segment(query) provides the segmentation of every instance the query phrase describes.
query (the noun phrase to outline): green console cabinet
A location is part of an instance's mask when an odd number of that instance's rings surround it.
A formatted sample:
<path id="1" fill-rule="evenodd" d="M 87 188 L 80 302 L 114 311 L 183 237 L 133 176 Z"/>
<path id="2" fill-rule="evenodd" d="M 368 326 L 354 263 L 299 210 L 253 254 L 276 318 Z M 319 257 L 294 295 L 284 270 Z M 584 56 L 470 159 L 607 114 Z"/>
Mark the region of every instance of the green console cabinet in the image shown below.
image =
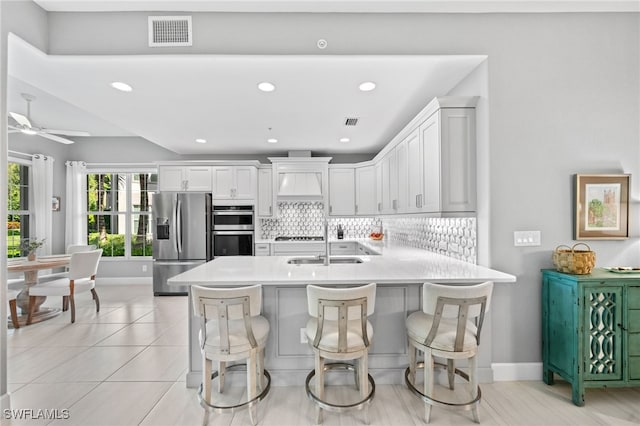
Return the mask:
<path id="1" fill-rule="evenodd" d="M 579 406 L 584 405 L 584 390 L 588 387 L 605 387 L 640 386 L 640 273 L 616 273 L 596 267 L 589 275 L 572 275 L 549 270 L 542 270 L 542 337 L 543 381 L 550 385 L 554 383 L 554 372 L 572 385 L 572 401 Z"/>

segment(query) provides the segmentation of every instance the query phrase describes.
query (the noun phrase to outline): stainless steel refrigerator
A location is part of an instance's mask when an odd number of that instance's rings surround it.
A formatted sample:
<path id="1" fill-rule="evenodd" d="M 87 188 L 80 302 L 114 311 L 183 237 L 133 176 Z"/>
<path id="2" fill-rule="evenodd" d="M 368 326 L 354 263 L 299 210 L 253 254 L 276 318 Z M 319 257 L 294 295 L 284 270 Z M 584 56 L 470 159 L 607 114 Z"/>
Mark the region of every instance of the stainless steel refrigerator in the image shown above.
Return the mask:
<path id="1" fill-rule="evenodd" d="M 172 277 L 204 263 L 212 258 L 211 251 L 211 194 L 199 193 L 155 193 L 153 197 L 153 283 L 154 295 L 188 295 L 188 287 L 169 286 L 166 281 Z"/>

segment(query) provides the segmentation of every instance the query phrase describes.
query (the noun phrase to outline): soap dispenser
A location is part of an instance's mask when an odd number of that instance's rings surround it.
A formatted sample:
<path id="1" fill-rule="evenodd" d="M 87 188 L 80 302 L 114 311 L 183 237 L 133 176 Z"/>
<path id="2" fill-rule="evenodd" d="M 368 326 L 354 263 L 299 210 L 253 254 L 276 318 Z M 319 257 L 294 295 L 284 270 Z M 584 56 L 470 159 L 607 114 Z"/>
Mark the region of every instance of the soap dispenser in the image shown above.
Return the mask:
<path id="1" fill-rule="evenodd" d="M 344 237 L 344 231 L 341 224 L 338 224 L 337 231 L 337 238 L 339 239 L 343 239 Z"/>

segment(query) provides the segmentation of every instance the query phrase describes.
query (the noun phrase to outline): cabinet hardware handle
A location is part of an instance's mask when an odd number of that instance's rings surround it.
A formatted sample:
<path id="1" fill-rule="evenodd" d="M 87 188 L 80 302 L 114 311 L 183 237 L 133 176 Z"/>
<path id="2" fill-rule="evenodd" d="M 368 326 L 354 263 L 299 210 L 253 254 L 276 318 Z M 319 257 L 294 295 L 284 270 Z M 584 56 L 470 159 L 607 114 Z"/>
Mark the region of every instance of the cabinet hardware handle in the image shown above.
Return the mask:
<path id="1" fill-rule="evenodd" d="M 329 208 L 329 212 L 331 215 L 332 211 L 332 207 L 330 204 Z"/>
<path id="2" fill-rule="evenodd" d="M 269 215 L 272 215 L 272 206 L 269 206 Z"/>
<path id="3" fill-rule="evenodd" d="M 618 323 L 617 326 L 620 327 L 621 330 L 626 331 L 628 330 L 620 323 Z"/>
<path id="4" fill-rule="evenodd" d="M 381 210 L 381 202 L 378 202 L 378 204 L 377 209 L 379 213 Z"/>
<path id="5" fill-rule="evenodd" d="M 356 203 L 355 208 L 355 212 L 357 215 L 358 211 L 358 206 Z"/>

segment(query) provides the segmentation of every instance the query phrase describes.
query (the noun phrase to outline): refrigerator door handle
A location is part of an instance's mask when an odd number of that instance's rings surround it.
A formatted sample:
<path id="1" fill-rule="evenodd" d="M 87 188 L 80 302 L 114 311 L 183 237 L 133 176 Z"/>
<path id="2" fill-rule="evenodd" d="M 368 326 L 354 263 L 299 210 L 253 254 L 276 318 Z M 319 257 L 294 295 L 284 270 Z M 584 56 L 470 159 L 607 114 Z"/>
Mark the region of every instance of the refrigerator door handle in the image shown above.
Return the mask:
<path id="1" fill-rule="evenodd" d="M 178 197 L 176 204 L 176 242 L 177 252 L 180 253 L 182 252 L 182 202 Z"/>

